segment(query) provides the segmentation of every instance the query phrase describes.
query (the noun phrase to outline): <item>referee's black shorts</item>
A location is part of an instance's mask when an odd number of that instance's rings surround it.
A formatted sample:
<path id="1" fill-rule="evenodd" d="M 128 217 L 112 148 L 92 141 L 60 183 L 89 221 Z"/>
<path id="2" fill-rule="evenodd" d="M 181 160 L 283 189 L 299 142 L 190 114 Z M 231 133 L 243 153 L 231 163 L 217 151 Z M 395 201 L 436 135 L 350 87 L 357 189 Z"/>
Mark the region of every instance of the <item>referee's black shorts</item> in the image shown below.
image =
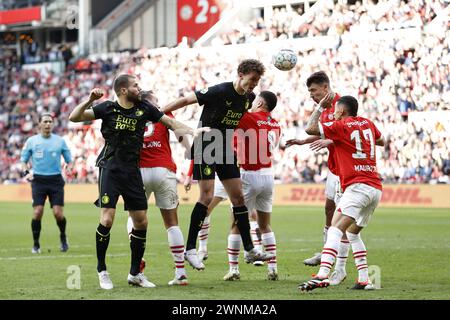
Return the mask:
<path id="1" fill-rule="evenodd" d="M 99 191 L 99 197 L 95 202 L 95 206 L 102 208 L 115 208 L 119 197 L 121 195 L 125 203 L 124 208 L 125 211 L 132 210 L 147 210 L 148 206 L 144 186 L 139 168 L 138 167 L 125 170 L 121 169 L 113 169 L 99 168 L 99 179 L 98 183 Z"/>
<path id="2" fill-rule="evenodd" d="M 48 197 L 50 202 L 50 206 L 52 207 L 55 205 L 64 206 L 64 188 L 65 182 L 61 174 L 55 175 L 40 175 L 34 174 L 31 182 L 32 194 L 32 206 L 45 205 L 46 198 Z"/>

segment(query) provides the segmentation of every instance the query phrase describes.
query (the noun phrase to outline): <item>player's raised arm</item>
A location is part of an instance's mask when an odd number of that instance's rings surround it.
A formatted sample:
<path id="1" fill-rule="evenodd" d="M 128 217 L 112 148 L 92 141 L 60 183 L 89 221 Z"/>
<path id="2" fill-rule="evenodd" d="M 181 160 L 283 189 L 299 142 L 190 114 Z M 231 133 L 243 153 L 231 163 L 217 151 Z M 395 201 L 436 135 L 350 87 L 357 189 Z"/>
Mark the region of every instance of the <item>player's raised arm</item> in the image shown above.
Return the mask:
<path id="1" fill-rule="evenodd" d="M 171 112 L 187 106 L 188 105 L 192 104 L 197 103 L 197 98 L 195 93 L 192 93 L 184 97 L 182 97 L 170 103 L 162 108 L 162 112 L 165 113 Z"/>
<path id="2" fill-rule="evenodd" d="M 69 116 L 69 120 L 73 122 L 78 122 L 94 120 L 96 118 L 92 109 L 88 109 L 94 101 L 100 99 L 104 94 L 103 90 L 99 89 L 100 88 L 96 88 L 91 91 L 91 92 L 88 100 L 85 101 L 76 106 Z"/>
<path id="3" fill-rule="evenodd" d="M 316 108 L 310 118 L 306 127 L 305 132 L 310 135 L 319 136 L 321 135 L 319 128 L 319 119 L 322 112 L 324 108 L 326 108 L 330 107 L 335 95 L 334 93 L 329 93 L 320 101 L 319 106 L 319 108 Z"/>
<path id="4" fill-rule="evenodd" d="M 160 122 L 173 131 L 179 136 L 182 136 L 187 134 L 195 137 L 196 136 L 200 133 L 202 132 L 206 132 L 210 131 L 210 127 L 204 127 L 196 129 L 192 129 L 192 128 L 166 115 L 165 114 L 162 118 L 161 116 Z"/>

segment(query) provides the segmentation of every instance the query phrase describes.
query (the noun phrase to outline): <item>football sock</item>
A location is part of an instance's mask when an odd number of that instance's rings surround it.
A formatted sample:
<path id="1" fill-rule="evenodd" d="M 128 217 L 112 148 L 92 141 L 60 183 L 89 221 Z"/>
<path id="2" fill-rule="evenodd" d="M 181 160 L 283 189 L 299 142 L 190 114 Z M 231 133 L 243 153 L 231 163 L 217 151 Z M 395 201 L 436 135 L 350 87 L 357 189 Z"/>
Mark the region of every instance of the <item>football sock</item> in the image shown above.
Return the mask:
<path id="1" fill-rule="evenodd" d="M 338 253 L 336 260 L 335 270 L 339 270 L 345 272 L 346 263 L 349 251 L 350 245 L 349 241 L 346 239 L 342 239 L 339 246 Z"/>
<path id="2" fill-rule="evenodd" d="M 104 271 L 108 268 L 106 268 L 105 259 L 107 249 L 109 244 L 110 236 L 110 232 L 111 228 L 104 227 L 103 225 L 99 224 L 99 225 L 96 231 L 96 251 L 98 263 L 97 266 L 97 271 L 99 272 Z"/>
<path id="3" fill-rule="evenodd" d="M 324 278 L 328 276 L 333 265 L 336 257 L 337 256 L 340 243 L 343 233 L 342 231 L 335 227 L 329 227 L 327 234 L 327 241 L 324 247 L 322 252 L 320 268 L 317 277 Z"/>
<path id="4" fill-rule="evenodd" d="M 267 262 L 269 271 L 277 271 L 276 249 L 276 241 L 275 237 L 274 232 L 268 232 L 270 233 L 265 233 L 261 235 L 262 239 L 262 242 L 264 246 L 265 251 L 269 253 L 272 253 L 276 256 Z"/>
<path id="5" fill-rule="evenodd" d="M 354 234 L 347 231 L 346 233 L 352 247 L 353 254 L 356 267 L 358 271 L 358 282 L 364 283 L 369 280 L 368 272 L 367 253 L 366 248 L 359 234 Z"/>
<path id="6" fill-rule="evenodd" d="M 230 270 L 233 269 L 237 269 L 238 267 L 238 259 L 240 250 L 241 242 L 241 236 L 238 234 L 229 234 L 228 237 L 228 245 L 227 249 L 229 264 Z"/>
<path id="7" fill-rule="evenodd" d="M 41 220 L 38 220 L 32 219 L 31 226 L 34 243 L 34 246 L 39 247 L 40 247 L 39 240 L 41 228 Z"/>
<path id="8" fill-rule="evenodd" d="M 132 230 L 134 226 L 132 219 L 129 215 L 128 217 L 127 222 L 127 232 L 129 239 L 130 239 L 132 231 Z"/>
<path id="9" fill-rule="evenodd" d="M 204 220 L 207 214 L 207 206 L 204 205 L 199 202 L 197 202 L 192 211 L 190 223 L 188 237 L 186 247 L 186 251 L 197 248 L 196 247 L 196 243 L 198 234 L 201 229 Z"/>
<path id="10" fill-rule="evenodd" d="M 257 222 L 255 221 L 250 221 L 250 232 L 252 240 L 254 246 L 257 250 L 261 250 L 261 241 L 258 236 L 257 231 L 257 230 L 259 227 Z"/>
<path id="11" fill-rule="evenodd" d="M 323 230 L 323 239 L 324 245 L 327 241 L 327 235 L 329 228 L 328 226 L 325 226 Z"/>
<path id="12" fill-rule="evenodd" d="M 131 257 L 131 261 L 130 274 L 133 276 L 137 275 L 140 271 L 140 264 L 145 251 L 146 240 L 146 236 L 147 230 L 137 230 L 133 229 L 131 233 L 130 241 Z"/>
<path id="13" fill-rule="evenodd" d="M 186 274 L 184 262 L 185 261 L 184 256 L 184 240 L 183 235 L 179 226 L 173 226 L 167 229 L 168 241 L 169 245 L 172 255 L 175 266 L 175 276 L 179 277 Z"/>
<path id="14" fill-rule="evenodd" d="M 57 224 L 59 228 L 60 231 L 60 235 L 61 241 L 65 241 L 66 239 L 65 228 L 66 230 L 66 219 L 64 216 L 63 219 L 59 220 L 57 220 Z"/>
<path id="15" fill-rule="evenodd" d="M 250 232 L 250 226 L 248 214 L 248 210 L 246 206 L 242 206 L 238 207 L 233 207 L 233 213 L 235 221 L 240 233 L 245 251 L 250 251 L 254 248 L 251 237 Z"/>
<path id="16" fill-rule="evenodd" d="M 199 251 L 202 251 L 207 252 L 207 247 L 208 237 L 210 226 L 210 216 L 206 216 L 204 220 L 200 231 L 199 232 L 198 236 L 199 240 Z"/>

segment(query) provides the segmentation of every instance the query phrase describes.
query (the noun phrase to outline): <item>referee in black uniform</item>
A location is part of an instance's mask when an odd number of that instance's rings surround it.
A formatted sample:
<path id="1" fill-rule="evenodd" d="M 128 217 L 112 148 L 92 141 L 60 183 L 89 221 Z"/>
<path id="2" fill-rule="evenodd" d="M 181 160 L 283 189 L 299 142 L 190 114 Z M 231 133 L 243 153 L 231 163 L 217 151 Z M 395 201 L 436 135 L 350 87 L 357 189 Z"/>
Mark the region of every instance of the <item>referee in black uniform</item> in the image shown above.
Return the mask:
<path id="1" fill-rule="evenodd" d="M 154 106 L 140 97 L 141 88 L 133 75 L 121 74 L 114 81 L 114 90 L 118 97 L 118 101 L 105 101 L 92 108 L 89 108 L 93 102 L 103 96 L 103 91 L 99 89 L 93 89 L 90 94 L 89 99 L 76 107 L 69 116 L 70 121 L 77 122 L 102 119 L 101 131 L 106 143 L 99 156 L 96 163 L 99 168 L 99 197 L 95 203 L 101 210 L 100 221 L 96 233 L 97 268 L 101 289 L 112 289 L 113 285 L 106 267 L 105 259 L 110 237 L 110 230 L 113 224 L 119 194 L 123 197 L 125 204 L 125 210 L 129 211 L 134 227 L 130 236 L 131 259 L 131 266 L 128 278 L 128 283 L 134 285 L 148 288 L 155 287 L 140 271 L 139 266 L 145 250 L 147 223 L 147 200 L 139 167 L 139 157 L 142 146 L 145 127 L 147 121 L 155 122 L 159 121 L 171 129 L 181 133 L 194 135 L 207 129 L 192 129 L 166 116 Z"/>
<path id="2" fill-rule="evenodd" d="M 193 268 L 200 270 L 204 269 L 204 264 L 197 258 L 196 245 L 197 236 L 207 212 L 207 208 L 213 197 L 215 172 L 223 184 L 232 202 L 234 218 L 242 237 L 244 248 L 248 253 L 247 257 L 250 261 L 263 260 L 270 260 L 274 256 L 269 253 L 262 252 L 254 248 L 251 238 L 248 211 L 244 203 L 240 173 L 230 139 L 242 116 L 250 109 L 255 96 L 253 90 L 258 84 L 261 77 L 265 71 L 265 67 L 260 61 L 253 59 L 246 59 L 241 62 L 237 69 L 237 78 L 232 82 L 225 82 L 202 90 L 196 91 L 169 104 L 163 108 L 163 112 L 170 112 L 195 103 L 204 106 L 200 119 L 200 125 L 209 127 L 214 130 L 197 137 L 194 141 L 191 152 L 191 156 L 194 160 L 193 179 L 198 180 L 200 189 L 200 197 L 192 212 L 186 248 L 185 258 Z"/>

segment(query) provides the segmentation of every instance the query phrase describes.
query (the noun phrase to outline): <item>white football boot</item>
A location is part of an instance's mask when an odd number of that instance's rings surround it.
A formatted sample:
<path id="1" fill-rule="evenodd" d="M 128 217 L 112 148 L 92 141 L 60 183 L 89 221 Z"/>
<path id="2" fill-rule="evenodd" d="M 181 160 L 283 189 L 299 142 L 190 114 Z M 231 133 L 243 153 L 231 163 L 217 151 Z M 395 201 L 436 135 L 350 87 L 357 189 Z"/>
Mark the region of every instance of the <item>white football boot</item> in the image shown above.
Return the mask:
<path id="1" fill-rule="evenodd" d="M 201 260 L 199 260 L 199 258 L 197 254 L 196 249 L 191 249 L 187 251 L 184 253 L 185 259 L 194 269 L 199 270 L 204 270 L 205 268 L 205 266 Z"/>
<path id="2" fill-rule="evenodd" d="M 106 270 L 99 273 L 98 274 L 99 279 L 100 287 L 105 290 L 109 290 L 113 289 L 113 284 L 110 278 L 109 274 Z"/>
<path id="3" fill-rule="evenodd" d="M 138 286 L 145 288 L 152 288 L 156 287 L 156 285 L 148 280 L 144 274 L 143 273 L 139 273 L 135 276 L 129 274 L 127 280 L 129 285 Z"/>

